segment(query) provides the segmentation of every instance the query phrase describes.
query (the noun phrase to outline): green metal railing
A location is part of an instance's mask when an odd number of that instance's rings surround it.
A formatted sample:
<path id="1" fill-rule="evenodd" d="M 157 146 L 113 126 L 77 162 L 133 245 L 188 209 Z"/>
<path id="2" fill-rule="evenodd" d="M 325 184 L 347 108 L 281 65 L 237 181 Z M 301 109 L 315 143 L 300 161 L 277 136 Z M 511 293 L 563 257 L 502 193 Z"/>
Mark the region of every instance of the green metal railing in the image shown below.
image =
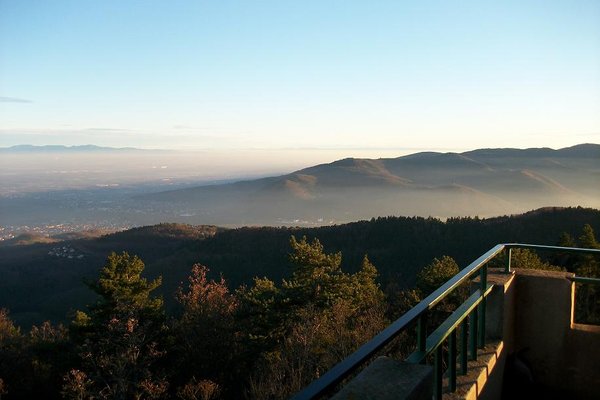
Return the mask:
<path id="1" fill-rule="evenodd" d="M 487 263 L 503 251 L 507 252 L 504 273 L 511 273 L 511 250 L 515 248 L 568 253 L 583 253 L 600 255 L 600 250 L 513 243 L 496 245 L 478 258 L 373 338 L 293 397 L 292 400 L 305 400 L 317 398 L 328 393 L 374 356 L 397 336 L 417 323 L 417 349 L 405 360 L 414 363 L 425 363 L 428 356 L 434 354 L 434 398 L 441 399 L 443 391 L 443 369 L 444 343 L 448 342 L 448 366 L 447 371 L 449 391 L 454 392 L 456 388 L 457 373 L 466 374 L 468 359 L 475 360 L 477 356 L 477 349 L 485 347 L 486 298 L 494 286 L 487 284 Z M 432 309 L 463 284 L 479 276 L 479 288 L 428 336 L 427 325 Z M 572 280 L 588 283 L 589 278 L 576 277 Z M 457 372 L 457 358 L 460 358 L 460 370 Z M 458 335 L 459 339 L 460 350 L 456 347 Z M 600 279 L 593 282 L 600 283 Z"/>
<path id="2" fill-rule="evenodd" d="M 568 279 L 575 283 L 586 284 L 600 285 L 600 279 L 596 278 L 582 277 L 574 276 L 572 277 L 568 277 Z"/>
<path id="3" fill-rule="evenodd" d="M 567 277 L 572 283 L 584 286 L 579 289 L 576 289 L 575 303 L 573 319 L 573 322 L 580 324 L 600 326 L 600 321 L 598 318 L 597 309 L 597 305 L 590 304 L 590 288 L 586 288 L 586 286 L 593 286 L 597 285 L 600 286 L 600 279 L 596 278 L 577 276 Z M 600 301 L 597 290 L 596 288 L 592 293 L 592 299 L 596 297 L 596 302 Z M 596 312 L 592 311 L 590 314 L 590 307 L 592 310 L 596 307 Z M 583 305 L 580 305 L 579 301 L 583 301 Z M 579 291 L 580 289 L 584 291 L 581 294 Z"/>

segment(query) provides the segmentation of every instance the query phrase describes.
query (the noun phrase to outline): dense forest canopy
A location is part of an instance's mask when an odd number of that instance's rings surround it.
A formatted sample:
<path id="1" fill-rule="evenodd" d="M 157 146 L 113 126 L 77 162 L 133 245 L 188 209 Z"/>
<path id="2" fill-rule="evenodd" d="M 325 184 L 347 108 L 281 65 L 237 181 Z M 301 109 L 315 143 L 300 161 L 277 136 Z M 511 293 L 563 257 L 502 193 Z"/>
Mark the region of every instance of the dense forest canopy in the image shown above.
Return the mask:
<path id="1" fill-rule="evenodd" d="M 316 238 L 320 240 L 326 252 L 343 252 L 341 266 L 345 271 L 356 272 L 366 253 L 379 272 L 378 282 L 384 286 L 391 282 L 404 289 L 414 287 L 417 273 L 435 257 L 451 256 L 462 268 L 492 246 L 502 242 L 520 242 L 544 244 L 555 244 L 563 231 L 576 239 L 587 222 L 596 232 L 600 231 L 600 210 L 584 208 L 546 208 L 519 215 L 485 219 L 475 218 L 452 218 L 444 221 L 433 218 L 409 217 L 383 217 L 341 225 L 315 228 L 298 228 L 248 227 L 236 229 L 224 229 L 211 226 L 194 226 L 175 224 L 164 224 L 134 229 L 91 239 L 69 240 L 59 243 L 0 247 L 0 306 L 8 307 L 14 320 L 25 327 L 48 320 L 65 323 L 67 313 L 83 308 L 93 300 L 93 296 L 82 283 L 83 279 L 94 279 L 109 253 L 125 251 L 139 256 L 146 264 L 145 274 L 150 278 L 163 277 L 163 283 L 158 290 L 164 299 L 167 309 L 176 307 L 174 293 L 182 282 L 186 281 L 191 266 L 197 263 L 210 267 L 210 278 L 218 279 L 222 274 L 232 288 L 251 283 L 256 276 L 278 281 L 291 275 L 287 260 L 290 236 Z M 60 246 L 84 257 L 71 259 L 48 254 Z"/>

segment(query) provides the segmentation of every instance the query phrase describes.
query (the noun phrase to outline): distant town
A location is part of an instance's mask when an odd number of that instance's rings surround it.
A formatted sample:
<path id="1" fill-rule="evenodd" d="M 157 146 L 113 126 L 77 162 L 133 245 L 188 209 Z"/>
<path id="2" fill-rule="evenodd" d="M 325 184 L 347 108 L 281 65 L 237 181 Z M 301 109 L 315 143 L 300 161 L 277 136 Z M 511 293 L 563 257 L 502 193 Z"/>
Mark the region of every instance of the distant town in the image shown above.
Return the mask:
<path id="1" fill-rule="evenodd" d="M 40 225 L 36 226 L 22 225 L 18 226 L 8 225 L 0 226 L 0 242 L 12 239 L 24 234 L 32 234 L 43 237 L 52 237 L 75 233 L 95 231 L 101 231 L 107 233 L 115 232 L 132 228 L 133 226 L 104 221 L 93 223 L 72 223 Z M 56 251 L 57 255 L 60 252 Z"/>

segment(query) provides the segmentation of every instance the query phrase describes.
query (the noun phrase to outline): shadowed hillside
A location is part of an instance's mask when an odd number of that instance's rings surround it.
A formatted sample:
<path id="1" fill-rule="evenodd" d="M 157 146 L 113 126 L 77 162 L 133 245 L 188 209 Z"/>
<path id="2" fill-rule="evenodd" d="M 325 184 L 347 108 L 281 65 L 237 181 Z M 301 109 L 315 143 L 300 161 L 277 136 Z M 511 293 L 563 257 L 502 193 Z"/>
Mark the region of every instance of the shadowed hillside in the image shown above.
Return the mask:
<path id="1" fill-rule="evenodd" d="M 212 226 L 195 226 L 175 224 L 165 224 L 133 229 L 96 238 L 63 241 L 57 243 L 0 247 L 0 306 L 9 308 L 14 319 L 25 326 L 48 319 L 56 321 L 65 320 L 69 311 L 80 309 L 94 300 L 92 292 L 83 284 L 83 280 L 95 277 L 110 251 L 127 251 L 140 256 L 146 264 L 146 274 L 150 277 L 163 276 L 162 294 L 168 307 L 173 307 L 175 290 L 188 276 L 193 264 L 200 263 L 209 267 L 215 279 L 222 273 L 232 288 L 251 282 L 252 278 L 266 276 L 276 281 L 289 275 L 288 253 L 290 235 L 320 238 L 327 252 L 343 251 L 343 269 L 353 272 L 366 253 L 379 271 L 381 283 L 395 282 L 399 287 L 412 287 L 416 274 L 435 257 L 446 255 L 453 256 L 462 267 L 493 245 L 499 242 L 557 243 L 562 231 L 577 236 L 583 225 L 589 223 L 596 231 L 600 231 L 600 210 L 579 208 L 548 208 L 520 215 L 487 219 L 471 218 L 453 218 L 443 221 L 433 218 L 409 217 L 386 217 L 340 225 L 315 228 L 279 228 L 267 227 L 255 228 L 223 229 Z"/>

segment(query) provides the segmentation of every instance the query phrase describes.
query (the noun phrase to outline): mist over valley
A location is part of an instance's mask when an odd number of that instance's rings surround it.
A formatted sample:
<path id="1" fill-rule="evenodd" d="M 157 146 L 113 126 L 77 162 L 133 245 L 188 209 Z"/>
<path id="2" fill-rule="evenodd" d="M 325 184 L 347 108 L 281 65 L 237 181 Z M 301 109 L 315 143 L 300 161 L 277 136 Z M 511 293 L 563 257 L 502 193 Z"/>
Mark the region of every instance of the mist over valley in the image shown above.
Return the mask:
<path id="1" fill-rule="evenodd" d="M 518 213 L 545 206 L 571 206 L 600 207 L 600 145 L 585 144 L 562 149 L 482 149 L 459 153 L 449 152 L 420 152 L 399 157 L 379 158 L 346 158 L 285 172 L 333 154 L 295 151 L 263 153 L 256 151 L 221 153 L 213 151 L 193 152 L 104 148 L 92 146 L 66 148 L 61 146 L 35 147 L 20 146 L 1 150 L 0 203 L 2 238 L 9 239 L 21 233 L 34 232 L 44 235 L 98 229 L 110 231 L 164 222 L 229 226 L 257 225 L 278 226 L 285 225 L 314 226 L 334 224 L 387 215 L 436 217 L 471 216 L 486 217 Z"/>

